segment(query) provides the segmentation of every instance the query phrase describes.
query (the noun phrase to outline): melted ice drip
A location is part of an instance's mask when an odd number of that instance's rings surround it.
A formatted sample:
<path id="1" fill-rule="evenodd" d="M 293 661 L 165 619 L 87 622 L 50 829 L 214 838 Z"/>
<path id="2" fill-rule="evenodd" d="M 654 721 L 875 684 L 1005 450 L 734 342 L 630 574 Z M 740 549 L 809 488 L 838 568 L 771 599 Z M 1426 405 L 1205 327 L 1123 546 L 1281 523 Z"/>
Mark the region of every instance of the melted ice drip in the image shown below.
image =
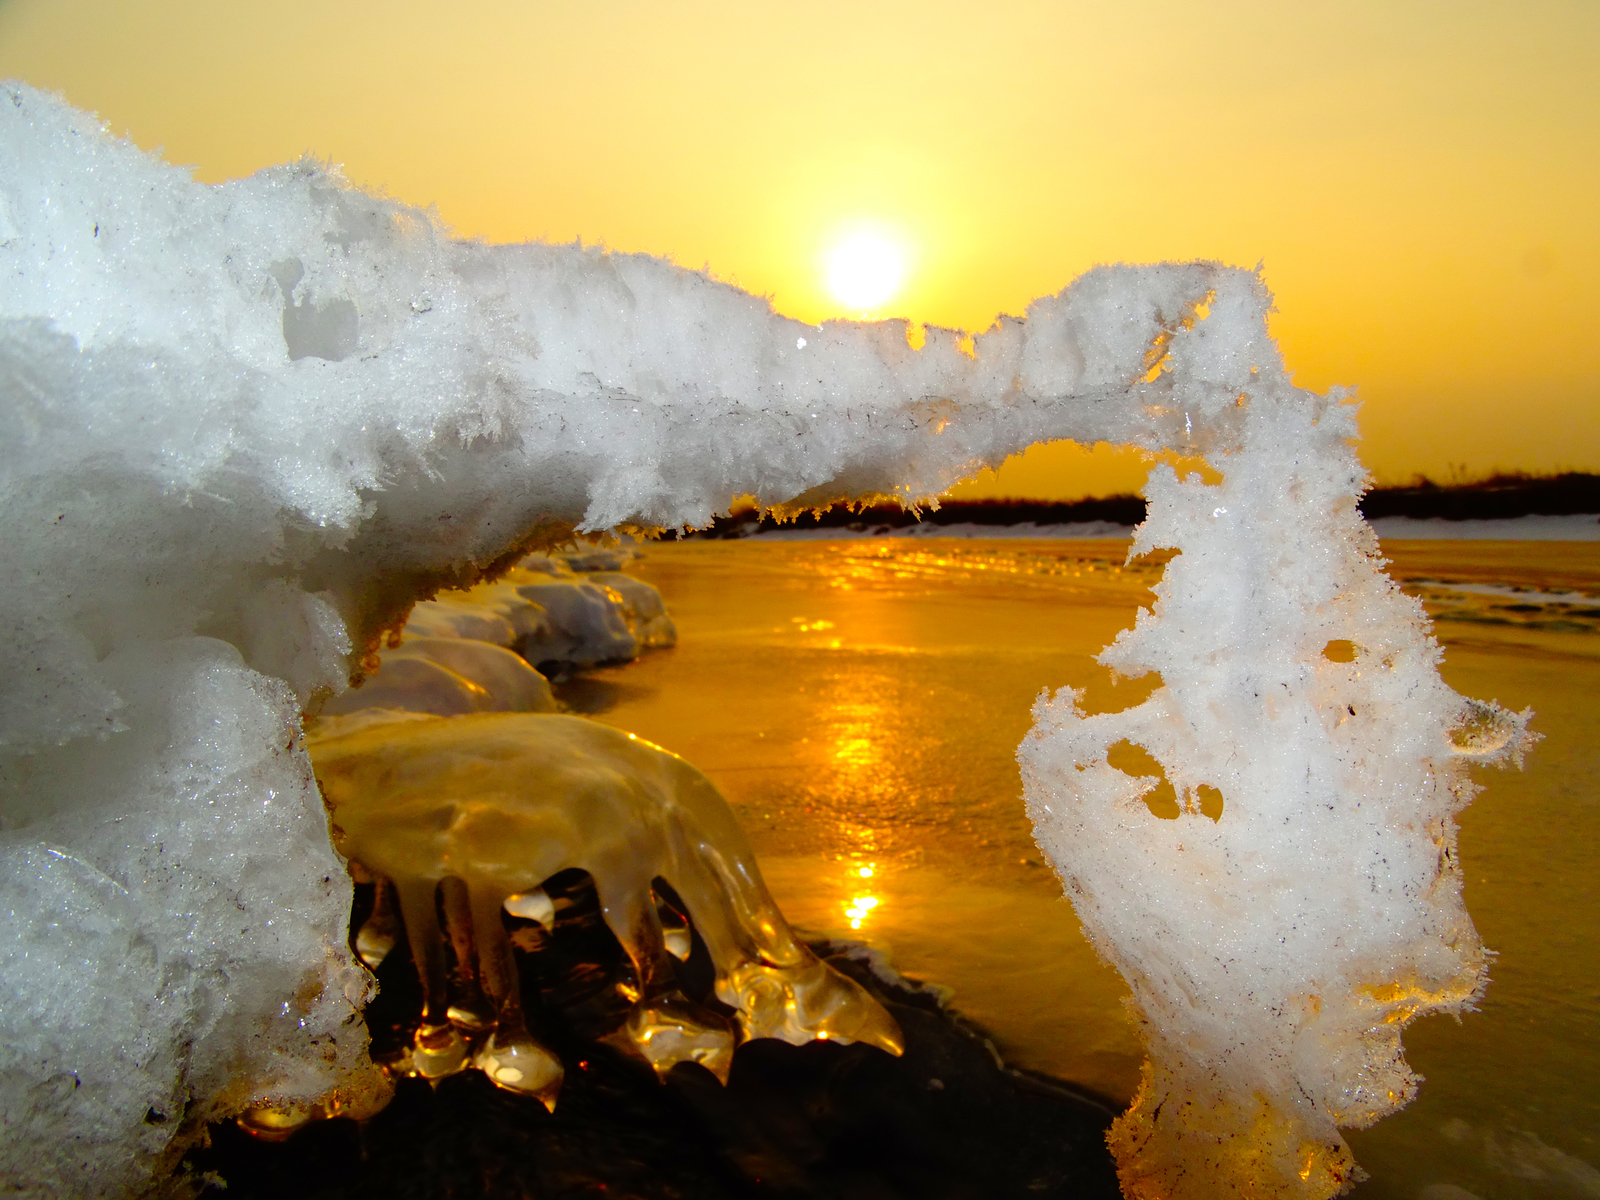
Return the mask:
<path id="1" fill-rule="evenodd" d="M 894 1019 L 854 982 L 830 969 L 795 938 L 765 888 L 749 845 L 724 799 L 701 773 L 660 747 L 580 717 L 540 714 L 482 714 L 371 727 L 312 743 L 313 763 L 333 815 L 338 849 L 380 881 L 376 911 L 358 935 L 357 948 L 370 965 L 382 959 L 403 929 L 422 977 L 425 1012 L 411 1052 L 414 1072 L 433 1079 L 475 1065 L 503 1088 L 534 1094 L 552 1108 L 561 1082 L 561 1065 L 528 1034 L 501 909 L 548 924 L 555 912 L 538 884 L 564 869 L 581 867 L 593 876 L 604 919 L 632 960 L 636 1000 L 625 1028 L 632 1045 L 662 1074 L 681 1061 L 699 1062 L 725 1082 L 736 1043 L 746 1039 L 864 1041 L 899 1055 L 903 1040 Z M 651 884 L 659 876 L 678 891 L 715 964 L 717 997 L 738 1012 L 738 1027 L 682 995 L 664 955 L 684 952 L 686 930 L 664 928 Z M 471 1036 L 492 1029 L 492 1036 L 473 1054 Z M 445 929 L 436 921 L 436 896 L 443 901 Z M 458 969 L 447 970 L 446 937 Z"/>

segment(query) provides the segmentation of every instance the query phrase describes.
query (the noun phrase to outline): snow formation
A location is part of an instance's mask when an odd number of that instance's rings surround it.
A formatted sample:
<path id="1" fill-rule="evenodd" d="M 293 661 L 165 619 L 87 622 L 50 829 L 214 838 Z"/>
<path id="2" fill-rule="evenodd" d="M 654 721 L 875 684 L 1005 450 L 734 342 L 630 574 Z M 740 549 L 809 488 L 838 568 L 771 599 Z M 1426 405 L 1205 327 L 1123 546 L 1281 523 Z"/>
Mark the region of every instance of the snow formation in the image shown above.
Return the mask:
<path id="1" fill-rule="evenodd" d="M 1178 549 L 1155 590 L 1159 599 L 1098 658 L 1122 676 L 1158 676 L 1150 698 L 1122 712 L 1084 715 L 1074 689 L 1041 699 L 1019 756 L 1035 831 L 1096 947 L 1125 977 L 1150 1055 L 1140 1096 L 1111 1133 L 1125 1195 L 1173 1200 L 1219 1196 L 1335 1195 L 1362 1177 L 1337 1128 L 1367 1126 L 1411 1100 L 1418 1082 L 1401 1057 L 1400 1030 L 1420 1013 L 1467 1008 L 1485 984 L 1485 954 L 1462 901 L 1454 816 L 1475 794 L 1465 763 L 1521 758 L 1528 716 L 1460 697 L 1443 683 L 1424 608 L 1381 573 L 1376 540 L 1355 507 L 1363 476 L 1351 446 L 1356 431 L 1350 408 L 1266 378 L 1254 381 L 1207 423 L 1226 430 L 1208 456 L 1224 477 L 1213 485 L 1158 466 L 1146 488 L 1150 517 L 1136 532 L 1129 559 L 1159 548 Z"/>
<path id="2" fill-rule="evenodd" d="M 1148 539 L 1184 545 L 1158 619 L 1113 650 L 1124 670 L 1155 663 L 1172 693 L 1117 734 L 1146 740 L 1180 783 L 1218 786 L 1228 803 L 1215 832 L 1166 855 L 1162 839 L 1200 829 L 1198 817 L 1144 830 L 1130 782 L 1097 766 L 1101 729 L 1048 706 L 1027 752 L 1039 825 L 1103 950 L 1130 971 L 1162 1060 L 1157 1087 L 1198 1087 L 1173 1061 L 1260 1062 L 1267 1103 L 1307 1078 L 1313 1097 L 1358 1074 L 1350 1017 L 1329 1015 L 1304 1039 L 1264 1031 L 1207 955 L 1268 954 L 1244 973 L 1294 1000 L 1287 976 L 1342 961 L 1350 987 L 1473 990 L 1477 947 L 1439 855 L 1464 786 L 1442 764 L 1459 702 L 1439 687 L 1422 622 L 1376 575 L 1341 503 L 1358 481 L 1344 409 L 1290 387 L 1263 323 L 1270 300 L 1256 275 L 1205 264 L 1102 268 L 972 340 L 934 328 L 916 350 L 905 322 L 804 324 L 775 315 L 765 301 L 659 260 L 580 247 L 453 242 L 427 214 L 353 190 L 327 168 L 304 162 L 212 188 L 104 133 L 95 119 L 19 84 L 0 88 L 0 469 L 10 569 L 0 577 L 0 857 L 4 857 L 0 987 L 0 1182 L 25 1194 L 122 1195 L 149 1185 L 205 1122 L 263 1101 L 369 1105 L 377 1094 L 359 1014 L 370 983 L 345 942 L 350 894 L 300 736 L 301 713 L 336 692 L 418 597 L 480 581 L 576 529 L 700 525 L 742 493 L 774 506 L 889 494 L 913 501 L 1040 439 L 1067 437 L 1210 455 L 1229 476 L 1220 493 L 1158 483 Z M 1151 895 L 1195 896 L 1197 870 L 1234 873 L 1210 910 L 1156 914 L 1105 880 L 1121 868 L 1142 870 Z M 437 633 L 475 621 L 485 641 L 525 635 L 501 612 L 432 611 Z M 1323 626 L 1363 646 L 1353 670 L 1306 667 Z M 1315 837 L 1323 895 L 1292 881 Z M 1361 948 L 1324 945 L 1332 905 Z M 1331 1120 L 1383 1106 L 1381 1097 L 1324 1108 Z M 1350 994 L 1331 984 L 1318 994 L 1327 1012 Z M 1371 865 L 1391 845 L 1392 883 Z M 1347 697 L 1358 711 L 1338 727 L 1334 705 Z"/>

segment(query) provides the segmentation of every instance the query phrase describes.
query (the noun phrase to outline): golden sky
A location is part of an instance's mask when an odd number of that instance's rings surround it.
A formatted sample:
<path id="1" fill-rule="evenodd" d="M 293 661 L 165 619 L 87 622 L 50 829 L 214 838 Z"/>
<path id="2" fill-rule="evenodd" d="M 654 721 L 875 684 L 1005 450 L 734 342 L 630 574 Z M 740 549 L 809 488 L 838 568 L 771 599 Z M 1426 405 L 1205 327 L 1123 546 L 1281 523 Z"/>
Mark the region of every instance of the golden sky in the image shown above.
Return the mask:
<path id="1" fill-rule="evenodd" d="M 309 153 L 341 163 L 355 183 L 437 211 L 463 237 L 593 242 L 670 257 L 771 296 L 778 310 L 805 319 L 851 314 L 824 287 L 829 246 L 861 226 L 884 229 L 906 249 L 905 286 L 878 314 L 978 329 L 1101 262 L 1207 258 L 1263 267 L 1280 309 L 1273 326 L 1299 384 L 1358 388 L 1366 461 L 1382 479 L 1507 469 L 1600 469 L 1600 378 L 1587 280 L 1600 278 L 1600 7 L 1596 0 L 1123 3 L 758 3 L 483 0 L 461 5 L 337 0 L 0 0 L 0 75 L 51 89 L 212 182 Z M 1143 473 L 1129 454 L 1040 448 L 971 491 L 1064 498 L 1134 486 Z"/>

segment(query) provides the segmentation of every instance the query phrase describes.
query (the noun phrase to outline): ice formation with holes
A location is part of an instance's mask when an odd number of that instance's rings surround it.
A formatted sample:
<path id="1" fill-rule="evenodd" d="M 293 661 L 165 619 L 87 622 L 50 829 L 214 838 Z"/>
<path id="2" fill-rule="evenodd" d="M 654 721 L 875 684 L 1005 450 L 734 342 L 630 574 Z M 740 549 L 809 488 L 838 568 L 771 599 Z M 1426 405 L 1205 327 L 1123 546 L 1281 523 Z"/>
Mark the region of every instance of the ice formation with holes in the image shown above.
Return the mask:
<path id="1" fill-rule="evenodd" d="M 1147 486 L 1149 513 L 1129 553 L 1176 549 L 1148 609 L 1099 658 L 1124 677 L 1155 675 L 1159 685 L 1144 702 L 1121 712 L 1084 716 L 1073 690 L 1041 699 L 1020 755 L 1034 829 L 1096 947 L 1128 981 L 1149 1052 L 1141 1094 L 1111 1134 L 1125 1195 L 1172 1200 L 1221 1196 L 1335 1195 L 1361 1177 L 1338 1127 L 1365 1127 L 1411 1100 L 1418 1082 L 1401 1057 L 1401 1028 L 1420 1013 L 1466 1008 L 1485 984 L 1485 955 L 1463 904 L 1453 816 L 1475 793 L 1464 764 L 1520 757 L 1529 717 L 1461 698 L 1444 685 L 1424 609 L 1380 572 L 1377 542 L 1355 508 L 1362 474 L 1350 445 L 1356 431 L 1348 408 L 1295 393 L 1271 378 L 1254 382 L 1212 417 L 1227 416 L 1227 434 L 1207 449 L 1220 483 L 1158 467 Z"/>
<path id="2" fill-rule="evenodd" d="M 1273 1130 L 1365 1119 L 1407 1086 L 1362 1023 L 1471 994 L 1477 947 L 1448 867 L 1451 806 L 1465 797 L 1444 732 L 1463 707 L 1439 687 L 1424 627 L 1374 572 L 1347 503 L 1358 477 L 1339 404 L 1291 388 L 1264 326 L 1269 301 L 1258 276 L 1205 263 L 1099 269 L 971 340 L 936 328 L 914 349 L 905 322 L 800 324 L 737 289 L 649 257 L 549 245 L 493 246 L 451 240 L 427 214 L 357 192 L 319 164 L 285 166 L 212 188 L 106 134 L 95 119 L 20 84 L 0 89 L 0 471 L 10 568 L 0 578 L 0 854 L 6 862 L 0 956 L 0 1183 L 23 1192 L 120 1195 L 146 1188 L 208 1121 L 256 1104 L 367 1105 L 376 1088 L 359 1013 L 370 984 L 345 944 L 351 894 L 300 736 L 301 714 L 337 692 L 418 598 L 496 578 L 525 554 L 582 530 L 703 524 L 737 494 L 800 507 L 838 497 L 930 497 L 978 467 L 1047 437 L 1210 454 L 1228 477 L 1220 492 L 1158 483 L 1149 537 L 1185 545 L 1156 619 L 1114 650 L 1128 670 L 1155 663 L 1169 690 L 1116 728 L 1077 724 L 1066 702 L 1045 710 L 1029 751 L 1033 811 L 1102 949 L 1129 970 L 1148 1017 L 1167 1126 L 1143 1105 L 1122 1154 L 1134 1177 L 1190 1150 L 1170 1119 L 1187 1104 L 1201 1142 L 1230 1120 Z M 1219 787 L 1227 805 L 1210 832 L 1191 817 L 1145 829 L 1128 780 L 1100 769 L 1097 738 L 1146 742 L 1179 784 Z M 1138 897 L 1104 882 L 1115 864 L 1190 904 L 1151 923 Z M 424 616 L 492 640 L 537 632 L 441 603 Z M 1318 666 L 1314 630 L 1331 631 L 1363 648 L 1352 667 Z M 1314 837 L 1321 894 L 1294 881 Z M 1313 1121 L 1292 1099 L 1301 1084 L 1318 1105 Z"/>

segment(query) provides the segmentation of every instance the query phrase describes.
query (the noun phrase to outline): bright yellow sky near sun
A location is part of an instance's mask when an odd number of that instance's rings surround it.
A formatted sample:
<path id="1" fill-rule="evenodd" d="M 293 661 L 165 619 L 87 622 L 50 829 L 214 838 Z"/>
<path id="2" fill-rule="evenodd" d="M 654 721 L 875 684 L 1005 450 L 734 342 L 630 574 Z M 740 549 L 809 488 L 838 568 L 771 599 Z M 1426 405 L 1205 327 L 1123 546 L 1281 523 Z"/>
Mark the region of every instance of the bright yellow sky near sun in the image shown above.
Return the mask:
<path id="1" fill-rule="evenodd" d="M 1264 267 L 1280 308 L 1272 326 L 1301 385 L 1358 388 L 1366 461 L 1382 479 L 1508 469 L 1600 469 L 1600 383 L 1587 281 L 1600 275 L 1600 5 L 1591 0 L 1456 3 L 1368 0 L 1342 4 L 1028 1 L 989 8 L 953 3 L 574 3 L 281 0 L 269 5 L 202 0 L 0 0 L 0 74 L 51 89 L 212 182 L 310 153 L 342 163 L 353 182 L 438 211 L 459 234 L 495 240 L 574 239 L 666 256 L 765 294 L 794 317 L 885 315 L 978 329 L 1101 262 L 1207 258 Z M 1063 498 L 1135 487 L 1143 472 L 1130 454 L 1039 448 L 964 492 Z M 841 268 L 838 246 L 854 236 L 867 248 Z M 884 271 L 902 276 L 882 300 Z"/>

